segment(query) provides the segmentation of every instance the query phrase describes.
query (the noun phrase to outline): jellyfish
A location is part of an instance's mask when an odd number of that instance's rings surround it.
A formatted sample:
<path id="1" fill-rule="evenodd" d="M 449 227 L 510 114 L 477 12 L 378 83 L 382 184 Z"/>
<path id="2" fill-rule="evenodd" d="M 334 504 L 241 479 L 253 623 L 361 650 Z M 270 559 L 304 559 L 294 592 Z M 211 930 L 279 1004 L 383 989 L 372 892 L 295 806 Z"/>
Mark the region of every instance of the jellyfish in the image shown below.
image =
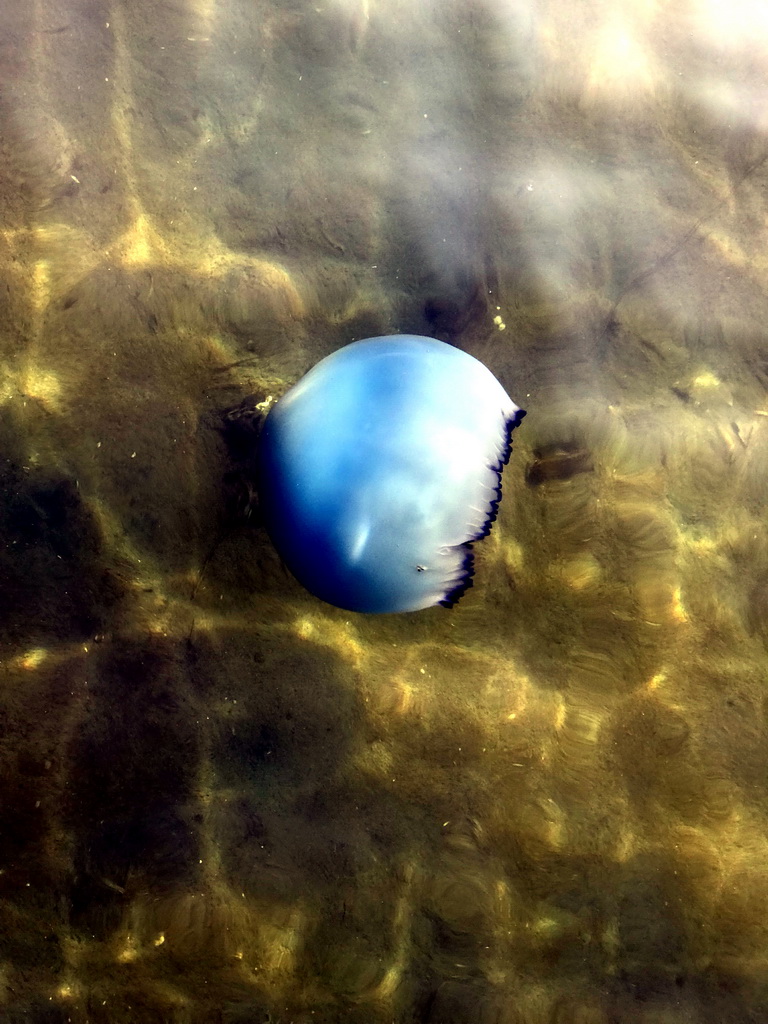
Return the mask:
<path id="1" fill-rule="evenodd" d="M 259 505 L 267 532 L 288 569 L 307 590 L 329 604 L 358 613 L 414 612 L 436 605 L 453 606 L 471 585 L 474 570 L 472 545 L 489 533 L 501 500 L 501 474 L 511 452 L 511 433 L 525 415 L 486 366 L 464 351 L 432 338 L 397 334 L 354 342 L 324 358 L 278 401 L 268 413 L 259 439 L 258 468 Z"/>

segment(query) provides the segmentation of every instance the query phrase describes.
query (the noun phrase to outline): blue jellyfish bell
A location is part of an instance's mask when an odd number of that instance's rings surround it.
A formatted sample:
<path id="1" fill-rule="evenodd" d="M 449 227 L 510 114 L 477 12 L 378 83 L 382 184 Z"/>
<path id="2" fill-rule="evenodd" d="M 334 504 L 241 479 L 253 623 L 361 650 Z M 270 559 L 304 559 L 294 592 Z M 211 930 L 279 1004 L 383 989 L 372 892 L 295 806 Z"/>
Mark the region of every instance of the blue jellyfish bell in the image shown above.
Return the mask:
<path id="1" fill-rule="evenodd" d="M 330 604 L 353 611 L 375 613 L 414 611 L 436 605 L 453 606 L 471 584 L 473 569 L 472 544 L 489 533 L 501 496 L 501 473 L 511 451 L 511 433 L 525 415 L 483 363 L 461 350 L 431 338 L 406 335 L 374 338 L 350 344 L 322 360 L 279 400 L 267 415 L 259 442 L 259 498 L 264 524 L 281 558 L 308 591 Z"/>

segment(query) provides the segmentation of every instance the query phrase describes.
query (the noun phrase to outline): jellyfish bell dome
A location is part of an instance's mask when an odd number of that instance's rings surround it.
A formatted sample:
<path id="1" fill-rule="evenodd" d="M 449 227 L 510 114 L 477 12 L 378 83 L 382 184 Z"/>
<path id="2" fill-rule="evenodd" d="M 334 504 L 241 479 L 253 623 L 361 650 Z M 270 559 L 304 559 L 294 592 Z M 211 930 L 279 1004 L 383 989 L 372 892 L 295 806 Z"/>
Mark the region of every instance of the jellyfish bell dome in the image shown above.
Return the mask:
<path id="1" fill-rule="evenodd" d="M 260 509 L 271 540 L 290 571 L 307 590 L 328 603 L 351 611 L 375 613 L 402 612 L 455 603 L 472 583 L 473 568 L 472 544 L 490 532 L 501 496 L 501 473 L 511 451 L 511 433 L 525 415 L 484 365 L 464 351 L 434 339 L 408 334 L 356 341 L 323 359 L 277 402 L 268 413 L 259 439 L 258 480 Z"/>

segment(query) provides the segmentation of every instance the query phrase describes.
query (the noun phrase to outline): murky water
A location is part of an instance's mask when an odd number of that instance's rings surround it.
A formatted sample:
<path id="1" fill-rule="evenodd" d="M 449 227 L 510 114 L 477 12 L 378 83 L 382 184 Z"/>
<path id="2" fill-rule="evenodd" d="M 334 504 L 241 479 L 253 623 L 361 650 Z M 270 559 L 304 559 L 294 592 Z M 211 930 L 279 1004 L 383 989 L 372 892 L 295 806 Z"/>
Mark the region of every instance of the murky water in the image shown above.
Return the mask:
<path id="1" fill-rule="evenodd" d="M 0 1020 L 14 1022 L 473 1024 L 717 1024 L 768 1020 L 768 644 L 767 17 L 760 3 L 460 0 L 209 1 L 4 0 L 0 14 L 0 541 Z M 337 611 L 311 598 L 287 575 L 250 511 L 241 457 L 222 430 L 221 410 L 282 391 L 322 356 L 356 338 L 402 331 L 441 337 L 481 358 L 530 414 L 516 433 L 499 523 L 477 550 L 477 583 L 455 609 L 373 618 Z"/>

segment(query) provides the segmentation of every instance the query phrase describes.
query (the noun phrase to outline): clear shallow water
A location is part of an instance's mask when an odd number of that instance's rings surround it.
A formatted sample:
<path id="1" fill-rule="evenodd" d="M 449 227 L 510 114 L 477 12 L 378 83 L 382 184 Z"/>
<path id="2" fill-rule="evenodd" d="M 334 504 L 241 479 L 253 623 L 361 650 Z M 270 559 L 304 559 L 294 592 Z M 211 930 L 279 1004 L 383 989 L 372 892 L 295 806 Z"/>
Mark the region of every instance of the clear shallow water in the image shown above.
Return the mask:
<path id="1" fill-rule="evenodd" d="M 50 4 L 42 2 L 2 10 L 0 445 L 0 640 L 1 646 L 0 1013 L 7 1021 L 332 1022 L 464 1024 L 759 1021 L 766 1017 L 766 640 L 768 636 L 765 297 L 765 19 L 758 6 L 431 4 Z M 400 331 L 440 336 L 479 356 L 530 414 L 516 433 L 499 523 L 477 551 L 477 584 L 456 609 L 371 619 L 336 611 L 311 599 L 285 574 L 262 532 L 243 516 L 238 462 L 222 439 L 220 411 L 251 395 L 278 394 L 321 356 L 354 338 Z"/>

